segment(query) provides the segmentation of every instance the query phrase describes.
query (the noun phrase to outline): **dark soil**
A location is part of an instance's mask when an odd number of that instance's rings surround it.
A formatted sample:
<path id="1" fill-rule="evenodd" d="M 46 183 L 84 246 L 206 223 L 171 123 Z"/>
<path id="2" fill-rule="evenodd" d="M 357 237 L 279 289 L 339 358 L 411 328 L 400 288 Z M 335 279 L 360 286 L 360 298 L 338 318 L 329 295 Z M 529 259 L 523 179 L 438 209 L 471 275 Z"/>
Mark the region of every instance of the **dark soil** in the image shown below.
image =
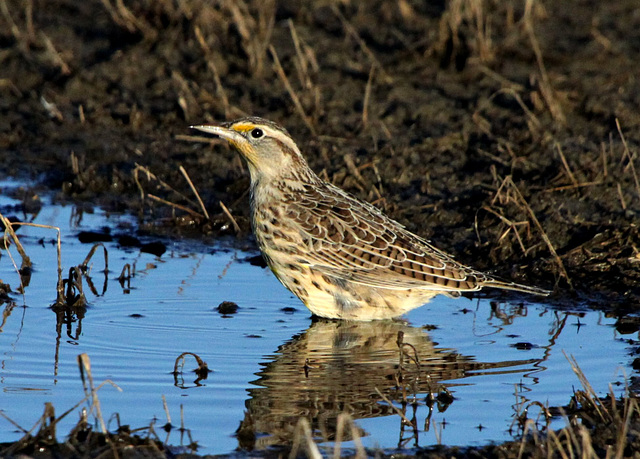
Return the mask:
<path id="1" fill-rule="evenodd" d="M 590 0 L 498 2 L 382 0 L 362 2 L 324 0 L 315 2 L 278 1 L 130 0 L 124 2 L 59 0 L 0 0 L 0 172 L 39 184 L 22 198 L 28 210 L 42 189 L 55 191 L 57 199 L 138 214 L 144 231 L 187 237 L 249 236 L 247 170 L 239 157 L 220 142 L 200 138 L 188 125 L 257 114 L 287 127 L 316 171 L 361 198 L 374 202 L 409 228 L 466 263 L 510 279 L 556 289 L 553 300 L 561 307 L 596 307 L 618 316 L 635 312 L 640 301 L 640 239 L 637 222 L 640 211 L 640 82 L 637 59 L 640 54 L 640 11 L 637 0 L 606 2 Z M 180 167 L 187 172 L 211 217 L 206 220 Z M 237 231 L 220 203 L 229 209 L 241 231 Z M 149 194 L 189 209 L 167 205 Z"/>

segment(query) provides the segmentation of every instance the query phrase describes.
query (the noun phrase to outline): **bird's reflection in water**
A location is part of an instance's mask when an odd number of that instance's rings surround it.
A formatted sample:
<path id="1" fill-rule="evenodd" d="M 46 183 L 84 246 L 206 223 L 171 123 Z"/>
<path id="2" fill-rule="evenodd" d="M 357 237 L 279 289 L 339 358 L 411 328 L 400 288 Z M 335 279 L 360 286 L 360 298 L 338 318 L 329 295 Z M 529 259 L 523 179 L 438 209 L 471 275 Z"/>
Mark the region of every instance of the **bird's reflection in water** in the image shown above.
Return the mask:
<path id="1" fill-rule="evenodd" d="M 250 398 L 246 402 L 246 414 L 237 432 L 239 447 L 245 450 L 262 449 L 271 446 L 292 444 L 297 424 L 301 417 L 306 418 L 317 441 L 335 440 L 338 415 L 345 412 L 355 419 L 369 418 L 398 414 L 398 408 L 403 411 L 404 429 L 408 426 L 417 445 L 418 428 L 414 413 L 420 405 L 428 411 L 427 422 L 433 409 L 444 410 L 455 400 L 441 382 L 481 374 L 483 370 L 514 372 L 528 372 L 536 359 L 488 363 L 477 362 L 450 349 L 436 347 L 426 331 L 397 321 L 355 322 L 316 320 L 310 328 L 282 346 L 258 373 L 259 379 L 251 383 L 257 387 L 248 390 Z M 404 432 L 398 432 L 402 442 Z"/>

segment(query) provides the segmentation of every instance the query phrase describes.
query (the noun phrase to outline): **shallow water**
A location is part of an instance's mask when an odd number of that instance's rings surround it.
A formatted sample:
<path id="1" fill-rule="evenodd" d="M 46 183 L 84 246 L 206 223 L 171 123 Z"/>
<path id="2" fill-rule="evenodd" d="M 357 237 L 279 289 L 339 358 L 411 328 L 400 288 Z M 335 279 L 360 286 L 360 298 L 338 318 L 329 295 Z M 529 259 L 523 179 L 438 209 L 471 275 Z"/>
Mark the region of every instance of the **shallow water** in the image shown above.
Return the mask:
<path id="1" fill-rule="evenodd" d="M 5 415 L 27 430 L 38 420 L 46 402 L 53 402 L 58 416 L 84 398 L 76 357 L 83 352 L 90 357 L 94 382 L 113 381 L 122 391 L 107 385 L 98 392 L 104 417 L 112 430 L 118 427 L 112 413 L 119 413 L 121 422 L 137 429 L 156 421 L 156 432 L 167 422 L 163 395 L 174 426 L 183 421 L 202 454 L 229 453 L 239 447 L 249 449 L 291 443 L 299 416 L 311 421 L 318 441 L 328 448 L 338 432 L 337 416 L 346 411 L 355 421 L 363 445 L 389 449 L 437 444 L 476 445 L 511 439 L 510 427 L 521 406 L 533 401 L 564 406 L 580 384 L 564 354 L 574 357 L 598 394 L 605 395 L 611 382 L 617 394 L 623 392 L 624 372 L 629 370 L 628 346 L 614 328 L 615 320 L 593 311 L 559 312 L 542 303 L 502 303 L 481 299 L 439 297 L 396 322 L 356 323 L 311 320 L 308 311 L 269 272 L 246 261 L 253 253 L 180 241 L 164 241 L 168 250 L 159 257 L 107 241 L 110 272 L 104 277 L 102 252 L 94 254 L 90 276 L 97 293 L 85 287 L 89 306 L 66 317 L 50 308 L 56 298 L 57 263 L 54 230 L 24 227 L 17 232 L 35 266 L 29 287 L 4 307 L 0 336 L 0 407 Z M 61 227 L 63 272 L 82 262 L 93 244 L 79 243 L 78 232 L 109 227 L 114 234 L 131 233 L 136 223 L 128 216 L 80 213 L 72 206 L 45 205 L 33 222 Z M 187 358 L 183 373 L 173 378 L 174 361 L 184 352 L 196 353 L 214 370 L 206 379 L 197 381 L 195 360 Z M 0 261 L 0 278 L 17 290 L 20 281 L 5 250 Z M 0 441 L 13 441 L 22 435 L 11 423 L 0 417 Z M 58 424 L 59 440 L 78 422 L 78 408 Z M 415 430 L 404 424 L 397 410 L 403 408 L 400 386 L 406 388 L 406 417 L 417 419 Z M 122 286 L 117 279 L 125 263 L 134 267 L 130 285 Z M 225 300 L 240 305 L 236 314 L 222 315 L 215 308 Z M 176 429 L 167 436 L 170 444 L 190 443 Z M 405 357 L 399 369 L 398 332 L 403 334 Z M 0 208 L 6 216 L 13 199 L 0 196 Z M 346 430 L 346 447 L 353 447 L 350 430 Z M 4 182 L 4 192 L 17 184 Z M 418 365 L 405 355 L 418 356 Z"/>

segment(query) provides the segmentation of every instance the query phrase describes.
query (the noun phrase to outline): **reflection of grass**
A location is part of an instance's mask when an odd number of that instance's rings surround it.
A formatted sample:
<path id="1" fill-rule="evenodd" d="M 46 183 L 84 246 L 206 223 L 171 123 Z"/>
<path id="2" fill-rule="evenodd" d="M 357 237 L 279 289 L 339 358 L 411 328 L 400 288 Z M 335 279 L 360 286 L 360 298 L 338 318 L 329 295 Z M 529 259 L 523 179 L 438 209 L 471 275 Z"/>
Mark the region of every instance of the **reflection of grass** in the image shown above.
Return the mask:
<path id="1" fill-rule="evenodd" d="M 514 457 L 547 458 L 551 457 L 572 458 L 622 457 L 637 449 L 640 430 L 640 411 L 636 398 L 628 393 L 617 401 L 612 391 L 606 398 L 599 398 L 574 359 L 568 357 L 569 363 L 582 384 L 582 390 L 577 390 L 566 407 L 550 408 L 537 401 L 531 402 L 521 407 L 514 419 L 514 423 L 518 424 L 520 440 L 478 448 L 449 448 L 440 446 L 423 450 L 411 450 L 401 456 L 408 457 L 428 455 L 438 457 L 465 457 L 470 455 L 478 457 Z M 292 456 L 304 449 L 309 457 L 317 458 L 321 457 L 306 419 L 302 419 L 298 425 L 291 452 Z M 339 419 L 339 436 L 334 444 L 333 457 L 338 457 L 341 450 L 340 439 L 343 432 L 350 432 L 356 449 L 355 457 L 365 457 L 373 454 L 364 450 L 361 444 L 356 425 L 349 416 Z M 562 416 L 568 422 L 565 427 L 556 431 L 548 430 L 552 417 Z M 539 408 L 539 416 L 544 418 L 546 424 L 539 428 L 539 420 L 532 418 L 533 407 Z M 383 451 L 375 451 L 375 457 L 398 457 L 397 453 L 386 455 Z"/>
<path id="2" fill-rule="evenodd" d="M 638 429 L 640 422 L 640 411 L 636 398 L 628 393 L 617 401 L 612 391 L 606 398 L 599 398 L 573 357 L 567 357 L 572 368 L 582 384 L 582 390 L 577 390 L 566 407 L 550 409 L 537 402 L 531 403 L 517 416 L 522 430 L 522 438 L 519 444 L 518 456 L 539 457 L 581 457 L 585 458 L 598 457 L 626 457 L 630 451 L 626 448 L 633 447 L 638 438 Z M 529 418 L 527 411 L 534 404 L 540 406 L 548 425 L 552 415 L 561 415 L 568 424 L 560 430 L 545 432 L 546 428 L 539 429 L 537 422 Z"/>
<path id="3" fill-rule="evenodd" d="M 108 379 L 96 386 L 93 379 L 90 360 L 87 354 L 80 354 L 77 359 L 85 397 L 61 415 L 56 417 L 54 405 L 46 402 L 44 412 L 31 429 L 27 430 L 12 420 L 1 410 L 0 415 L 25 435 L 14 443 L 0 445 L 0 457 L 19 457 L 23 455 L 44 454 L 48 453 L 55 457 L 75 458 L 96 457 L 131 457 L 132 452 L 141 457 L 173 457 L 174 448 L 168 448 L 169 433 L 177 427 L 171 424 L 171 417 L 163 397 L 167 423 L 160 428 L 168 434 L 163 442 L 155 429 L 155 420 L 147 427 L 132 430 L 126 425 L 121 425 L 118 413 L 105 422 L 97 392 L 108 383 L 120 391 L 119 387 Z M 88 405 L 81 410 L 79 421 L 70 431 L 65 442 L 61 443 L 57 441 L 56 434 L 57 425 L 87 401 Z M 184 429 L 184 420 L 181 413 L 181 425 L 178 429 L 183 437 L 185 432 L 190 443 L 182 448 L 195 453 L 198 444 L 192 441 L 189 429 Z M 117 424 L 115 432 L 109 432 L 108 424 L 113 418 Z M 94 424 L 90 424 L 90 419 L 94 419 Z M 144 436 L 138 434 L 146 432 Z"/>
<path id="4" fill-rule="evenodd" d="M 440 445 L 423 449 L 409 449 L 399 456 L 408 457 L 431 455 L 438 457 L 460 457 L 472 455 L 478 457 L 518 457 L 541 458 L 556 457 L 569 458 L 624 457 L 636 448 L 640 430 L 640 411 L 636 399 L 628 393 L 617 401 L 612 391 L 606 398 L 599 398 L 574 359 L 567 357 L 582 386 L 581 391 L 577 389 L 566 407 L 548 407 L 536 401 L 520 406 L 514 416 L 514 422 L 518 427 L 520 440 L 482 447 L 450 448 Z M 155 421 L 148 426 L 133 430 L 122 424 L 118 415 L 111 416 L 118 425 L 112 433 L 103 416 L 98 395 L 99 389 L 108 384 L 120 390 L 112 381 L 107 380 L 98 385 L 94 384 L 89 357 L 82 353 L 77 360 L 86 397 L 58 417 L 52 404 L 46 403 L 44 412 L 31 429 L 27 430 L 13 421 L 1 410 L 0 415 L 25 435 L 19 441 L 0 445 L 0 457 L 10 457 L 37 453 L 69 458 L 92 457 L 150 457 L 174 457 L 176 448 L 168 444 L 170 432 L 175 429 L 165 402 L 167 421 L 161 428 L 168 433 L 163 442 L 155 429 Z M 398 457 L 398 451 L 387 453 L 383 450 L 366 450 L 360 441 L 363 433 L 351 416 L 344 413 L 338 416 L 335 435 L 331 440 L 325 438 L 325 443 L 333 443 L 327 450 L 316 443 L 317 432 L 313 432 L 306 418 L 300 418 L 290 445 L 274 448 L 257 455 L 296 457 L 303 454 L 314 459 L 330 456 L 337 458 L 344 454 L 358 458 L 371 457 Z M 86 402 L 87 406 L 81 410 L 79 422 L 69 432 L 64 443 L 57 442 L 56 425 Z M 189 443 L 180 448 L 195 453 L 197 446 L 181 418 L 180 437 L 186 433 Z M 549 430 L 551 419 L 562 415 L 568 424 L 557 431 Z M 536 419 L 534 412 L 540 412 Z M 344 441 L 350 441 L 348 448 Z"/>
<path id="5" fill-rule="evenodd" d="M 12 222 L 0 213 L 0 228 L 4 228 L 3 246 L 7 251 L 16 272 L 20 277 L 21 285 L 19 291 L 24 295 L 26 288 L 30 282 L 32 267 L 31 261 L 15 232 L 14 227 L 25 226 L 57 230 L 57 269 L 58 273 L 56 290 L 57 294 L 53 308 L 78 307 L 86 307 L 86 298 L 83 291 L 82 279 L 85 278 L 90 288 L 95 294 L 95 289 L 89 275 L 89 264 L 93 256 L 99 247 L 103 248 L 105 266 L 104 270 L 105 276 L 108 271 L 108 252 L 102 243 L 95 243 L 81 264 L 70 268 L 68 278 L 63 279 L 62 274 L 61 249 L 61 239 L 60 228 L 54 226 L 25 222 L 16 221 Z M 19 269 L 9 249 L 10 244 L 14 244 L 22 261 Z"/>

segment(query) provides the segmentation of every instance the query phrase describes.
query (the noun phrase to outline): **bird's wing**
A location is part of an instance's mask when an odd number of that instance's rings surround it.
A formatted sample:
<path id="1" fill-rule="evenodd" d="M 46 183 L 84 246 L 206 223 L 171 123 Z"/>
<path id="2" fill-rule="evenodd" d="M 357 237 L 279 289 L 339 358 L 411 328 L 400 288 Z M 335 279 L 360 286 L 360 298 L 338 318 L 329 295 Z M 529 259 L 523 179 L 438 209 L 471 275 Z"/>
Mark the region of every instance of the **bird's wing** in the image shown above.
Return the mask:
<path id="1" fill-rule="evenodd" d="M 324 189 L 309 190 L 290 203 L 288 216 L 297 223 L 298 229 L 310 247 L 301 257 L 307 265 L 320 272 L 348 281 L 379 288 L 402 289 L 419 289 L 443 291 L 477 290 L 489 279 L 483 274 L 456 262 L 452 257 L 434 247 L 428 242 L 409 232 L 401 225 L 385 216 L 374 206 L 360 201 L 335 187 L 329 185 Z"/>

